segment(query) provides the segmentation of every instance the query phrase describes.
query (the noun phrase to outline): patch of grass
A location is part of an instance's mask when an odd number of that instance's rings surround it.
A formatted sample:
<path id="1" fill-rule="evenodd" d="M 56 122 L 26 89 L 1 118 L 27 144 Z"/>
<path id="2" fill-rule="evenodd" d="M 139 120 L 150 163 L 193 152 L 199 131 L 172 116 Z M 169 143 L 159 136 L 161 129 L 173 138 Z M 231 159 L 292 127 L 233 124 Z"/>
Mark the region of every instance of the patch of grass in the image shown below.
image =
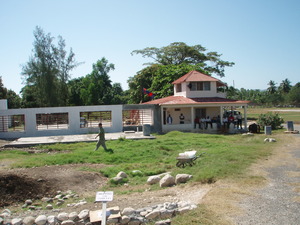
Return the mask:
<path id="1" fill-rule="evenodd" d="M 257 120 L 260 114 L 265 114 L 269 112 L 275 112 L 279 113 L 282 118 L 283 118 L 285 122 L 288 121 L 292 121 L 296 124 L 299 124 L 300 122 L 300 113 L 296 111 L 281 111 L 284 110 L 291 110 L 300 109 L 298 108 L 267 108 L 253 107 L 249 107 L 247 110 L 247 114 L 248 120 Z"/>

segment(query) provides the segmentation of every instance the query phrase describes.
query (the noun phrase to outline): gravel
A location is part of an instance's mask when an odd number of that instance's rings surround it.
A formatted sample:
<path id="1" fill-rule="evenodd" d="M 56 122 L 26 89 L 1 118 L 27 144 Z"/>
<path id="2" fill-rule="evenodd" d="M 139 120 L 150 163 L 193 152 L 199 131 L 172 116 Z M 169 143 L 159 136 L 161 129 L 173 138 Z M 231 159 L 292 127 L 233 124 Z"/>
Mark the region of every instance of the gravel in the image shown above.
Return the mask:
<path id="1" fill-rule="evenodd" d="M 300 186 L 300 166 L 299 162 L 300 156 L 300 145 L 282 150 L 287 154 L 282 154 L 282 162 L 271 167 L 266 167 L 266 171 L 268 174 L 267 178 L 269 182 L 267 186 L 261 189 L 257 190 L 256 195 L 243 199 L 240 203 L 240 207 L 246 212 L 242 215 L 234 218 L 235 224 L 250 225 L 264 225 L 268 224 L 277 225 L 293 225 L 300 224 L 300 196 L 299 192 Z M 299 130 L 300 126 L 298 125 L 294 130 Z M 296 138 L 300 139 L 300 135 L 296 134 Z"/>

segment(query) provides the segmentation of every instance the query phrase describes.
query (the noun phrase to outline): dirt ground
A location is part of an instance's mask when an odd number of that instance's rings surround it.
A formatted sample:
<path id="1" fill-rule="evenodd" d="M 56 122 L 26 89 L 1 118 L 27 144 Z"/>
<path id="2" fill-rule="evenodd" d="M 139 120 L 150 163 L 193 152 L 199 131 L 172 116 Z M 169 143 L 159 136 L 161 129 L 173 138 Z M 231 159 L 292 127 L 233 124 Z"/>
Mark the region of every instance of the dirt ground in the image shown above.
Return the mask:
<path id="1" fill-rule="evenodd" d="M 21 207 L 27 199 L 37 200 L 46 197 L 54 197 L 58 191 L 64 192 L 70 190 L 78 194 L 80 199 L 95 196 L 97 191 L 108 182 L 108 179 L 97 172 L 82 171 L 81 168 L 90 168 L 95 171 L 105 166 L 101 164 L 87 164 L 73 165 L 51 166 L 32 168 L 9 169 L 9 165 L 13 162 L 1 160 L 0 165 L 0 212 L 2 208 Z M 163 203 L 168 202 L 185 201 L 195 204 L 199 204 L 202 198 L 211 189 L 211 185 L 194 184 L 192 185 L 181 185 L 165 189 L 151 191 L 151 186 L 146 184 L 142 187 L 138 187 L 146 190 L 142 192 L 133 192 L 132 194 L 120 195 L 114 195 L 113 201 L 108 203 L 109 207 L 118 206 L 122 209 L 127 207 L 131 207 L 136 209 Z M 101 208 L 101 203 L 88 203 L 75 209 L 71 208 L 66 208 L 62 210 L 65 212 L 70 212 L 88 209 L 92 210 Z M 130 184 L 123 187 L 124 191 L 129 191 L 133 188 Z M 34 154 L 35 149 L 23 149 L 23 151 L 28 151 Z"/>

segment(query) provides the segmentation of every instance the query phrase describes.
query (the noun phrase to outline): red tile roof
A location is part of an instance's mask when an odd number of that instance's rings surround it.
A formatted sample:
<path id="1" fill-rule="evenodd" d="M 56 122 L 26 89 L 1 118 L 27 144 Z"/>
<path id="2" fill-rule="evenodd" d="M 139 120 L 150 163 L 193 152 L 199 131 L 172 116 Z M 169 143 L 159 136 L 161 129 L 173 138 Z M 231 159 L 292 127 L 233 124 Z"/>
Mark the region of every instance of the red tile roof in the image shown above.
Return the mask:
<path id="1" fill-rule="evenodd" d="M 179 84 L 185 82 L 199 82 L 210 81 L 217 82 L 217 86 L 225 86 L 225 84 L 219 80 L 211 76 L 201 73 L 197 71 L 190 71 L 190 72 L 186 74 L 178 79 L 172 82 L 172 84 Z"/>
<path id="2" fill-rule="evenodd" d="M 167 97 L 150 101 L 141 104 L 149 104 L 168 105 L 192 105 L 211 104 L 247 104 L 251 101 L 247 101 L 235 100 L 229 99 L 216 97 L 198 98 L 187 98 L 183 96 L 171 96 Z"/>

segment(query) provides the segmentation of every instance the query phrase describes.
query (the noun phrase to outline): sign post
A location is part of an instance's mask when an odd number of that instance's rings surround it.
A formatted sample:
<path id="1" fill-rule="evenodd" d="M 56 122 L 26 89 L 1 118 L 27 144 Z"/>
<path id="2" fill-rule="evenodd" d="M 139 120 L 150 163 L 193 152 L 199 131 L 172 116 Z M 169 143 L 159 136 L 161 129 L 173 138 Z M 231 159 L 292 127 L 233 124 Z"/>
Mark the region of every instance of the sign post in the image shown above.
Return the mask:
<path id="1" fill-rule="evenodd" d="M 95 201 L 98 202 L 102 201 L 102 218 L 101 223 L 102 225 L 106 225 L 106 205 L 107 201 L 112 201 L 113 199 L 113 192 L 111 191 L 107 191 L 109 192 L 98 192 L 96 193 L 96 197 Z"/>

